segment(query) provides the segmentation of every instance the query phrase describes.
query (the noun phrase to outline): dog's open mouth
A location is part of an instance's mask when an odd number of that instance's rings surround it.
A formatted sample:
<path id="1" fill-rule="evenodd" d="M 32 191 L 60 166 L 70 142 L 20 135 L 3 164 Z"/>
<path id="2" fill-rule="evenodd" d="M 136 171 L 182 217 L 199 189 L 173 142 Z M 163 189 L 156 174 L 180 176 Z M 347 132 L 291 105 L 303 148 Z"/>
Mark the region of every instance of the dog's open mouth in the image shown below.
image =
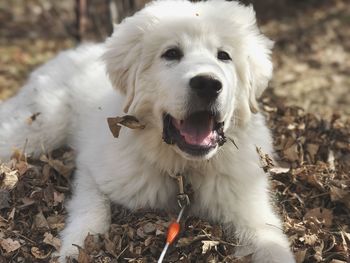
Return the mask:
<path id="1" fill-rule="evenodd" d="M 215 116 L 209 112 L 205 111 L 200 112 L 196 112 L 191 114 L 182 120 L 175 119 L 169 114 L 165 114 L 163 120 L 163 138 L 166 143 L 171 144 L 176 144 L 179 148 L 181 150 L 189 154 L 196 156 L 201 156 L 206 154 L 216 147 L 224 144 L 226 140 L 224 135 L 223 128 L 224 122 L 217 122 Z"/>

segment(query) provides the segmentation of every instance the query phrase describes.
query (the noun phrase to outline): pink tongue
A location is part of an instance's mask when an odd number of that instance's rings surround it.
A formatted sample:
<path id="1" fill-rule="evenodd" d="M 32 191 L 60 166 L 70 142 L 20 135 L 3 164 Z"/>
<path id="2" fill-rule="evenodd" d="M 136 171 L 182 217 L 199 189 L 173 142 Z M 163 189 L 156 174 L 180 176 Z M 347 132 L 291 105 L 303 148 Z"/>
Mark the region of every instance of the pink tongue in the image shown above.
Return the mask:
<path id="1" fill-rule="evenodd" d="M 203 115 L 205 116 L 201 116 L 194 118 L 189 118 L 185 120 L 180 121 L 173 119 L 173 125 L 178 129 L 180 133 L 184 138 L 187 143 L 192 145 L 207 146 L 212 144 L 215 138 L 215 135 L 213 131 L 214 122 L 212 117 Z"/>

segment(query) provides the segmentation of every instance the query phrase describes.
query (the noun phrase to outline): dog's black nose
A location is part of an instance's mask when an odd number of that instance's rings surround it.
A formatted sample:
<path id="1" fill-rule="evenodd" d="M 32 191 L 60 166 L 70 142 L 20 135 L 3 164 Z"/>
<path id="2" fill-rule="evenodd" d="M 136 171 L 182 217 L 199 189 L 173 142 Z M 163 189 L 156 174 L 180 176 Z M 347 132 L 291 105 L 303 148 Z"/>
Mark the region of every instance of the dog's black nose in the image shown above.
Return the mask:
<path id="1" fill-rule="evenodd" d="M 190 86 L 195 93 L 200 97 L 207 100 L 213 100 L 217 98 L 222 89 L 222 84 L 220 81 L 209 75 L 199 75 L 190 79 Z"/>

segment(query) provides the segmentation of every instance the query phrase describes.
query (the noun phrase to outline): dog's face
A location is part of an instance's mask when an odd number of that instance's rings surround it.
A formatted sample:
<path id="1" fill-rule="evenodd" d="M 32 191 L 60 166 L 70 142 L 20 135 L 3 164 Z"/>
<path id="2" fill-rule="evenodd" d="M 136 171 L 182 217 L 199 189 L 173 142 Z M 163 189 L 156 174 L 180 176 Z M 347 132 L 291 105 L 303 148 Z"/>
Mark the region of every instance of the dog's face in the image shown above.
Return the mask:
<path id="1" fill-rule="evenodd" d="M 249 120 L 250 112 L 256 110 L 256 98 L 266 86 L 271 74 L 272 66 L 269 58 L 270 42 L 260 34 L 255 25 L 255 16 L 251 8 L 219 0 L 199 3 L 192 3 L 185 1 L 157 1 L 121 24 L 107 43 L 108 49 L 104 57 L 107 63 L 108 72 L 114 85 L 126 94 L 126 109 L 137 116 L 141 116 L 158 131 L 159 140 L 163 140 L 178 153 L 187 159 L 207 159 L 213 156 L 225 141 L 225 132 L 235 123 Z"/>
<path id="2" fill-rule="evenodd" d="M 229 122 L 232 115 L 235 102 L 235 95 L 237 84 L 237 76 L 233 60 L 234 52 L 230 46 L 216 34 L 215 28 L 200 21 L 184 20 L 173 23 L 166 23 L 158 24 L 157 29 L 147 36 L 145 40 L 145 52 L 152 55 L 152 61 L 146 75 L 145 83 L 151 83 L 152 89 L 156 89 L 151 97 L 154 104 L 154 114 L 160 114 L 157 118 L 162 124 L 163 138 L 166 143 L 173 145 L 175 150 L 189 158 L 207 158 L 213 155 L 221 144 L 225 143 L 224 124 Z M 152 43 L 160 43 L 155 45 Z"/>

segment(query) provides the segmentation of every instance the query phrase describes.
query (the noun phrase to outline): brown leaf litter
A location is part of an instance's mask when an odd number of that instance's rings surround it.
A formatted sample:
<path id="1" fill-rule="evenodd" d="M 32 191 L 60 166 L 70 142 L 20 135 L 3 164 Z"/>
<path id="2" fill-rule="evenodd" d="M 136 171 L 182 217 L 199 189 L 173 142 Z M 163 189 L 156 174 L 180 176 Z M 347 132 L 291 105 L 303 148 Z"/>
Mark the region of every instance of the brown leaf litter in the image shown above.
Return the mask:
<path id="1" fill-rule="evenodd" d="M 336 114 L 330 120 L 321 119 L 296 107 L 287 107 L 271 94 L 262 100 L 268 122 L 274 133 L 274 139 L 278 162 L 273 162 L 270 156 L 257 149 L 262 158 L 260 166 L 266 171 L 270 173 L 273 186 L 272 196 L 283 218 L 285 230 L 289 238 L 298 263 L 305 262 L 318 262 L 345 263 L 349 259 L 350 235 L 350 122 L 341 121 Z M 55 255 L 60 246 L 59 233 L 64 227 L 65 210 L 64 202 L 70 195 L 69 183 L 74 169 L 74 152 L 68 149 L 60 149 L 48 155 L 44 155 L 38 160 L 27 160 L 18 152 L 10 162 L 0 165 L 0 262 L 57 262 Z M 140 210 L 131 212 L 121 207 L 114 207 L 112 223 L 109 232 L 96 238 L 90 235 L 86 238 L 84 248 L 79 248 L 79 262 L 155 262 L 163 247 L 168 224 L 176 217 L 163 211 Z M 226 238 L 222 227 L 199 219 L 190 217 L 183 222 L 183 230 L 177 242 L 170 248 L 166 257 L 166 262 L 250 262 L 250 256 L 239 259 L 232 256 L 236 245 L 234 241 Z M 71 258 L 69 262 L 77 262 Z"/>

